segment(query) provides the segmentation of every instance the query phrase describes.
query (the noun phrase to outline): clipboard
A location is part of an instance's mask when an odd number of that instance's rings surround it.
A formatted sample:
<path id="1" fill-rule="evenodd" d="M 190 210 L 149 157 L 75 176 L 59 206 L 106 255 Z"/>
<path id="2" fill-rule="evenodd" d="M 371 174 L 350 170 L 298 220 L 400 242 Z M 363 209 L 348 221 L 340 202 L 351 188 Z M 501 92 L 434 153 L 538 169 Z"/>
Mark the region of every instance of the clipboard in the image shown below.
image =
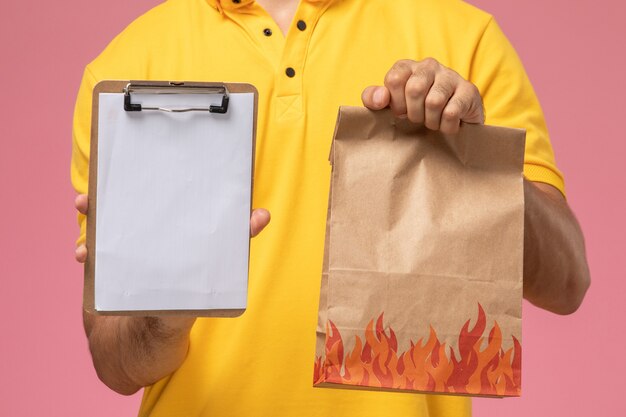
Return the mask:
<path id="1" fill-rule="evenodd" d="M 100 81 L 93 91 L 86 246 L 88 251 L 85 269 L 83 308 L 92 314 L 149 316 L 176 315 L 215 317 L 234 317 L 242 314 L 246 309 L 250 237 L 249 230 L 253 181 L 258 93 L 251 84 L 153 81 Z"/>

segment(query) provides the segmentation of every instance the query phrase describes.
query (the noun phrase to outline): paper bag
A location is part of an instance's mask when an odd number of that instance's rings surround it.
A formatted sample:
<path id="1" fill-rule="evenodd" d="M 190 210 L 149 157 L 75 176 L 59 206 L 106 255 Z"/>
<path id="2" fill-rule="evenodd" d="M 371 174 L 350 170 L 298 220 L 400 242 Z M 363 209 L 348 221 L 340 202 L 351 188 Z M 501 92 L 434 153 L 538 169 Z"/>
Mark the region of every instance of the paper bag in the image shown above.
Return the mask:
<path id="1" fill-rule="evenodd" d="M 363 108 L 341 107 L 331 153 L 332 174 L 317 333 L 317 350 L 314 371 L 314 386 L 326 386 L 490 396 L 519 396 L 521 391 L 521 319 L 524 209 L 522 173 L 525 135 L 523 130 L 464 124 L 457 135 L 445 135 L 394 117 L 390 111 L 373 112 Z"/>

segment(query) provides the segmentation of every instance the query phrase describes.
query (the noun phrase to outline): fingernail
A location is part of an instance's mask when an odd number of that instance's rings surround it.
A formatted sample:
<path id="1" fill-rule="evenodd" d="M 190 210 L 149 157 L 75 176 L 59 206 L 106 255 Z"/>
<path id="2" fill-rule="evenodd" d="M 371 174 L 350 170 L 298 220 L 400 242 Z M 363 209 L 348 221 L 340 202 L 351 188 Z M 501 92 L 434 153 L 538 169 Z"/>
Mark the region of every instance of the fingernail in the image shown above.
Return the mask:
<path id="1" fill-rule="evenodd" d="M 384 90 L 382 87 L 378 87 L 374 92 L 373 97 L 374 104 L 378 106 L 383 106 L 384 94 Z"/>

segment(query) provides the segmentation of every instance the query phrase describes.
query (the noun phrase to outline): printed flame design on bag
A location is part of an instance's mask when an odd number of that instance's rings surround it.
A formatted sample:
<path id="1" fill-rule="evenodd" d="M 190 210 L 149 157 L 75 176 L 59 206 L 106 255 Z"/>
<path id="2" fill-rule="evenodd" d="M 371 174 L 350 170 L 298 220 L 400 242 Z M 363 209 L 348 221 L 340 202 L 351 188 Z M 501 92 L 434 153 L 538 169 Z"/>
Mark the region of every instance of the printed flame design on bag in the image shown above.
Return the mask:
<path id="1" fill-rule="evenodd" d="M 354 349 L 345 355 L 342 338 L 334 323 L 329 320 L 326 325 L 325 359 L 316 358 L 314 370 L 314 384 L 329 383 L 407 390 L 477 395 L 519 396 L 521 391 L 521 343 L 513 336 L 513 346 L 505 352 L 502 348 L 502 333 L 496 321 L 485 339 L 483 335 L 486 328 L 486 317 L 482 306 L 478 303 L 478 317 L 475 326 L 470 330 L 470 319 L 466 322 L 459 334 L 458 346 L 460 357 L 456 357 L 454 350 L 439 341 L 436 331 L 431 326 L 428 340 L 412 342 L 406 351 L 399 353 L 396 335 L 390 327 L 386 333 L 383 323 L 383 314 L 379 315 L 374 328 L 374 320 L 370 321 L 365 330 L 365 343 L 356 335 Z"/>

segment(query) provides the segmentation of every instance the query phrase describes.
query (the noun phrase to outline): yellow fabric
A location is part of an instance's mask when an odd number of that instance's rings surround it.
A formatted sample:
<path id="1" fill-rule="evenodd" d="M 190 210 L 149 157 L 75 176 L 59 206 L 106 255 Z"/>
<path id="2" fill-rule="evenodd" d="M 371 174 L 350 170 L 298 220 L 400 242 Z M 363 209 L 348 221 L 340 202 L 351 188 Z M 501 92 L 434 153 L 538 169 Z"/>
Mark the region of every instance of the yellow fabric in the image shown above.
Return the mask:
<path id="1" fill-rule="evenodd" d="M 360 94 L 365 86 L 379 84 L 395 60 L 433 57 L 475 83 L 483 94 L 488 124 L 527 128 L 526 176 L 531 180 L 549 183 L 563 191 L 562 176 L 556 168 L 542 113 L 519 59 L 493 19 L 470 5 L 452 0 L 317 0 L 303 0 L 286 38 L 260 6 L 252 1 L 168 0 L 131 24 L 86 68 L 75 111 L 72 180 L 78 193 L 87 193 L 87 186 L 92 89 L 97 81 L 105 79 L 134 79 L 249 82 L 259 89 L 259 106 L 254 205 L 272 211 L 272 225 L 252 242 L 248 310 L 237 319 L 199 319 L 193 330 L 188 357 L 178 371 L 145 390 L 140 416 L 427 416 L 470 416 L 470 400 L 465 398 L 313 388 L 312 379 L 318 301 L 330 170 L 328 156 L 338 105 L 360 105 Z M 307 28 L 301 32 L 294 23 L 304 19 Z M 296 70 L 293 79 L 285 75 L 287 66 Z M 84 240 L 85 222 L 82 216 L 80 241 Z M 264 36 L 264 28 L 272 29 L 272 36 Z"/>

